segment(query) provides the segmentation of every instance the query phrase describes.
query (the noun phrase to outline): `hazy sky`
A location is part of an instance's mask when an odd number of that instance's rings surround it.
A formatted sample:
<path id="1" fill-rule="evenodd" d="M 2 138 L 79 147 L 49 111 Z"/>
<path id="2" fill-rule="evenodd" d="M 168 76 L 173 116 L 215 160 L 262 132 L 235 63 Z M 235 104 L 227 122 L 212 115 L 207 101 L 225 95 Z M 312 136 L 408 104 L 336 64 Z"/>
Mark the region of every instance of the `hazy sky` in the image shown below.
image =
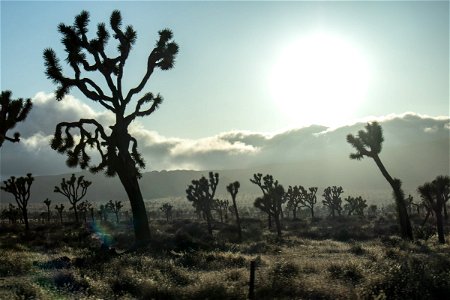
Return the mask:
<path id="1" fill-rule="evenodd" d="M 140 122 L 146 129 L 155 131 L 164 136 L 195 139 L 233 130 L 246 130 L 260 132 L 277 132 L 311 123 L 331 125 L 332 115 L 345 114 L 345 121 L 368 116 L 378 116 L 409 111 L 434 116 L 449 116 L 449 6 L 448 2 L 242 2 L 20 2 L 1 1 L 1 90 L 11 89 L 14 97 L 33 97 L 37 92 L 51 93 L 56 87 L 44 76 L 43 50 L 48 47 L 55 49 L 61 60 L 65 59 L 56 25 L 60 23 L 72 24 L 74 16 L 84 9 L 91 13 L 91 33 L 95 32 L 96 23 L 107 22 L 113 9 L 121 9 L 124 25 L 132 24 L 139 36 L 127 64 L 125 76 L 128 88 L 134 86 L 145 72 L 144 63 L 157 38 L 157 31 L 166 27 L 172 29 L 180 50 L 174 70 L 155 72 L 144 90 L 161 93 L 166 100 L 156 113 Z M 100 113 L 100 108 L 94 105 L 73 88 L 73 95 Z M 327 100 L 314 101 L 316 93 Z M 292 84 L 289 88 L 280 87 L 280 82 Z"/>

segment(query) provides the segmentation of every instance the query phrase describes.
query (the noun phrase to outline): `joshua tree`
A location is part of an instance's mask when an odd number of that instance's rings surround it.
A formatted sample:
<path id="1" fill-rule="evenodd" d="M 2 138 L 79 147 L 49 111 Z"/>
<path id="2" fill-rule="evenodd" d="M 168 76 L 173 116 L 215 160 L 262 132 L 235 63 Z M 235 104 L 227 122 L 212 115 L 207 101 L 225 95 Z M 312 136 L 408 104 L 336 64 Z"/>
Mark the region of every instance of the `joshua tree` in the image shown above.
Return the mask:
<path id="1" fill-rule="evenodd" d="M 223 222 L 224 216 L 226 221 L 228 219 L 227 210 L 228 212 L 229 202 L 228 200 L 224 200 L 216 199 L 215 202 L 215 207 L 218 212 L 219 212 L 219 217 L 220 217 L 222 224 Z"/>
<path id="2" fill-rule="evenodd" d="M 318 189 L 317 187 L 310 187 L 308 192 L 305 190 L 301 190 L 301 193 L 305 195 L 302 197 L 303 201 L 302 206 L 309 208 L 311 213 L 311 218 L 314 219 L 314 207 L 317 202 L 317 198 L 316 194 Z"/>
<path id="3" fill-rule="evenodd" d="M 72 167 L 79 166 L 83 169 L 88 168 L 93 172 L 105 171 L 106 176 L 118 176 L 127 193 L 131 206 L 133 217 L 135 236 L 137 244 L 146 244 L 150 237 L 150 232 L 146 210 L 138 180 L 141 176 L 140 170 L 145 167 L 145 163 L 138 150 L 137 140 L 128 133 L 128 126 L 138 117 L 150 116 L 161 104 L 163 99 L 159 94 L 146 93 L 138 99 L 134 108 L 130 107 L 133 99 L 141 93 L 150 77 L 156 69 L 167 70 L 173 68 L 179 45 L 172 41 L 172 32 L 167 29 L 159 31 L 159 37 L 154 48 L 149 54 L 144 75 L 138 84 L 127 92 L 123 90 L 124 67 L 130 51 L 138 36 L 132 26 L 127 26 L 123 31 L 121 13 L 116 10 L 111 13 L 110 24 L 113 33 L 112 37 L 118 42 L 118 54 L 108 57 L 106 52 L 110 35 L 104 23 L 97 24 L 97 37 L 89 40 L 87 36 L 89 20 L 89 12 L 83 11 L 76 17 L 73 27 L 61 23 L 58 27 L 67 56 L 66 60 L 74 72 L 74 77 L 63 76 L 63 71 L 58 58 L 52 49 L 45 49 L 44 56 L 47 77 L 57 84 L 56 95 L 57 101 L 62 100 L 72 87 L 76 87 L 88 98 L 104 107 L 115 115 L 115 124 L 109 127 L 111 131 L 106 131 L 98 121 L 93 119 L 81 119 L 76 122 L 65 122 L 57 124 L 54 137 L 51 143 L 52 148 L 59 152 L 68 154 L 67 164 Z M 96 165 L 92 164 L 85 148 L 94 148 L 100 156 L 100 163 Z M 104 79 L 106 89 L 85 75 L 90 72 L 97 73 Z M 77 131 L 80 137 L 75 143 L 71 130 Z"/>
<path id="4" fill-rule="evenodd" d="M 160 208 L 160 209 L 164 214 L 166 218 L 167 223 L 168 222 L 172 215 L 172 211 L 173 207 L 171 204 L 167 203 L 164 203 Z"/>
<path id="5" fill-rule="evenodd" d="M 50 201 L 47 197 L 46 200 L 43 201 L 43 202 L 47 207 L 47 221 L 50 222 L 50 218 L 51 214 L 50 210 L 51 200 Z"/>
<path id="6" fill-rule="evenodd" d="M 426 201 L 433 210 L 435 214 L 436 218 L 436 225 L 438 234 L 438 238 L 440 243 L 445 243 L 444 225 L 443 218 L 443 207 L 445 203 L 448 192 L 450 188 L 450 176 L 439 176 L 430 183 L 428 182 L 423 185 L 418 187 L 418 191 L 424 201 Z"/>
<path id="7" fill-rule="evenodd" d="M 377 213 L 378 208 L 377 205 L 372 204 L 372 205 L 369 206 L 368 209 L 367 213 L 368 217 L 375 217 Z"/>
<path id="8" fill-rule="evenodd" d="M 188 186 L 186 192 L 188 201 L 192 202 L 192 204 L 197 211 L 202 212 L 206 219 L 209 234 L 212 235 L 212 216 L 211 211 L 214 206 L 214 198 L 216 190 L 219 180 L 219 174 L 211 172 L 209 174 L 209 181 L 203 176 L 198 180 L 192 180 L 192 184 Z"/>
<path id="9" fill-rule="evenodd" d="M 76 207 L 77 207 L 77 211 L 81 213 L 83 215 L 84 221 L 86 224 L 87 222 L 87 215 L 88 207 L 90 203 L 87 201 L 82 201 L 84 202 L 80 202 Z M 69 209 L 73 209 L 73 206 L 72 208 Z"/>
<path id="10" fill-rule="evenodd" d="M 280 209 L 282 204 L 285 200 L 285 193 L 284 189 L 282 185 L 278 184 L 278 181 L 275 181 L 268 190 L 266 194 L 262 197 L 258 197 L 254 202 L 254 206 L 265 212 L 274 219 L 277 231 L 278 237 L 281 237 L 282 232 L 281 231 L 281 225 L 280 221 L 281 209 Z"/>
<path id="11" fill-rule="evenodd" d="M 111 199 L 107 204 L 106 206 L 108 210 L 113 212 L 115 214 L 116 218 L 117 225 L 119 222 L 119 215 L 120 211 L 123 206 L 124 205 L 120 202 L 122 201 L 114 201 L 114 203 Z"/>
<path id="12" fill-rule="evenodd" d="M 60 206 L 56 205 L 55 204 L 55 209 L 56 209 L 59 215 L 61 224 L 63 223 L 63 219 L 62 217 L 63 211 L 65 208 L 63 204 L 58 205 Z"/>
<path id="13" fill-rule="evenodd" d="M 236 202 L 236 197 L 238 193 L 240 186 L 239 180 L 234 182 L 229 184 L 226 188 L 227 190 L 230 194 L 232 199 L 234 212 L 236 218 L 236 222 L 238 231 L 238 235 L 239 241 L 242 241 L 242 233 L 241 224 L 239 216 L 239 214 Z"/>
<path id="14" fill-rule="evenodd" d="M 335 218 L 335 212 L 337 212 L 339 216 L 340 214 L 341 216 L 342 206 L 342 200 L 340 196 L 343 192 L 343 190 L 341 186 L 337 187 L 338 186 L 334 186 L 330 187 L 327 187 L 324 191 L 323 196 L 325 200 L 323 200 L 323 204 L 328 207 L 330 211 L 330 215 Z"/>
<path id="15" fill-rule="evenodd" d="M 25 229 L 28 233 L 29 230 L 28 215 L 27 207 L 30 196 L 30 189 L 33 182 L 34 178 L 31 173 L 28 173 L 26 177 L 21 177 L 17 178 L 13 176 L 8 180 L 3 182 L 5 186 L 2 186 L 1 189 L 9 193 L 13 194 L 16 202 L 22 214 L 25 225 Z"/>
<path id="16" fill-rule="evenodd" d="M 14 100 L 11 99 L 11 91 L 2 91 L 0 98 L 0 148 L 5 140 L 12 142 L 20 142 L 20 133 L 16 132 L 12 138 L 7 136 L 6 137 L 7 131 L 15 127 L 16 123 L 24 121 L 32 107 L 31 99 L 27 99 L 25 100 L 21 98 Z"/>
<path id="17" fill-rule="evenodd" d="M 364 216 L 364 210 L 367 206 L 365 198 L 364 200 L 361 196 L 355 197 L 349 196 L 343 200 L 347 202 L 344 206 L 344 208 L 347 212 L 349 216 L 353 214 L 360 216 Z"/>
<path id="18" fill-rule="evenodd" d="M 300 191 L 307 191 L 301 186 L 289 186 L 287 191 L 285 194 L 285 198 L 287 202 L 287 205 L 289 208 L 293 213 L 293 219 L 297 219 L 297 210 L 302 206 L 303 202 L 303 197 L 306 195 Z"/>
<path id="19" fill-rule="evenodd" d="M 82 198 L 86 195 L 88 187 L 90 186 L 92 182 L 84 180 L 84 176 L 79 176 L 81 177 L 76 178 L 75 174 L 71 174 L 73 175 L 68 179 L 63 178 L 61 184 L 60 182 L 60 187 L 55 186 L 54 191 L 56 193 L 60 193 L 66 197 L 70 201 L 68 202 L 72 205 L 71 209 L 73 209 L 75 214 L 75 218 L 77 223 L 79 222 L 77 204 Z"/>
<path id="20" fill-rule="evenodd" d="M 270 191 L 270 190 L 274 189 L 275 185 L 278 185 L 278 181 L 274 181 L 273 176 L 268 174 L 265 176 L 263 178 L 261 173 L 258 173 L 253 175 L 253 179 L 250 179 L 251 182 L 259 186 L 262 192 L 263 192 L 263 196 L 267 195 Z M 266 211 L 268 215 L 268 226 L 270 230 L 272 227 L 272 214 Z M 279 211 L 281 216 L 282 216 L 282 205 L 285 201 L 287 199 L 283 199 L 283 200 L 278 202 L 279 208 L 278 206 L 277 211 Z"/>
<path id="21" fill-rule="evenodd" d="M 99 210 L 99 212 L 98 210 L 101 220 L 106 222 L 108 220 L 108 216 L 109 210 L 107 206 L 108 205 L 100 205 Z"/>
<path id="22" fill-rule="evenodd" d="M 86 200 L 85 202 L 86 202 L 87 209 L 90 213 L 91 217 L 91 221 L 94 222 L 95 222 L 94 214 L 95 210 L 95 208 L 93 204 Z"/>
<path id="23" fill-rule="evenodd" d="M 366 124 L 365 129 L 367 130 L 360 130 L 356 137 L 351 134 L 347 135 L 347 142 L 351 144 L 356 149 L 356 153 L 350 154 L 350 159 L 362 160 L 365 156 L 373 159 L 383 175 L 390 185 L 393 190 L 401 233 L 402 238 L 412 240 L 413 236 L 412 229 L 406 206 L 404 193 L 401 187 L 401 182 L 399 179 L 391 177 L 381 161 L 379 155 L 382 149 L 382 144 L 384 140 L 381 126 L 376 122 Z"/>
<path id="24" fill-rule="evenodd" d="M 21 212 L 20 211 L 19 209 L 12 204 L 10 202 L 8 209 L 3 209 L 1 213 L 1 218 L 4 219 L 8 219 L 8 220 L 11 224 L 15 224 L 20 217 Z"/>

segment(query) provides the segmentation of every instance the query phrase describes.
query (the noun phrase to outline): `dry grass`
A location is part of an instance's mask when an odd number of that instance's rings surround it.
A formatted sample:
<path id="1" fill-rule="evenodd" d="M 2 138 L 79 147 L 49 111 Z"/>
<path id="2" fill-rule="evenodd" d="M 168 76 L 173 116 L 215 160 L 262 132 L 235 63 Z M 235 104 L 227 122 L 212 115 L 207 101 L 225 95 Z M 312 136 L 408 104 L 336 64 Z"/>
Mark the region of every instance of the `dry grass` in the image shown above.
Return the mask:
<path id="1" fill-rule="evenodd" d="M 5 230 L 0 236 L 0 299 L 205 299 L 246 299 L 248 291 L 249 264 L 251 260 L 257 260 L 256 283 L 256 299 L 439 299 L 443 299 L 450 294 L 450 245 L 438 245 L 435 237 L 415 242 L 406 242 L 394 236 L 373 237 L 355 240 L 334 238 L 312 239 L 304 228 L 287 232 L 282 240 L 277 240 L 272 234 L 262 230 L 259 240 L 250 239 L 240 244 L 231 243 L 226 237 L 220 238 L 218 230 L 215 240 L 202 240 L 204 231 L 191 222 L 177 223 L 178 229 L 186 226 L 185 233 L 180 234 L 173 224 L 160 224 L 150 248 L 134 252 L 114 255 L 100 251 L 96 240 L 84 229 L 70 227 L 70 233 L 53 228 L 39 229 L 43 234 L 37 234 L 32 237 L 24 237 L 14 230 Z M 115 240 L 120 254 L 120 241 L 130 241 L 119 229 Z M 334 236 L 331 228 L 325 235 Z M 318 230 L 320 223 L 311 230 Z M 326 227 L 333 223 L 327 220 Z M 179 241 L 175 243 L 177 232 Z"/>

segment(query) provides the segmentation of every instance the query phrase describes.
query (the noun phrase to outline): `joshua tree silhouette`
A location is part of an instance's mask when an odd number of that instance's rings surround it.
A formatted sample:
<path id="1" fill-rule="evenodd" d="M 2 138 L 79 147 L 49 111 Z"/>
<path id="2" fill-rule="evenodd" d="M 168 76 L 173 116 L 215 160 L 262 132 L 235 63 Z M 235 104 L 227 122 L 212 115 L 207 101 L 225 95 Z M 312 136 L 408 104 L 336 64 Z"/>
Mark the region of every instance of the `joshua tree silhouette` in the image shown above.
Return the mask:
<path id="1" fill-rule="evenodd" d="M 281 229 L 280 214 L 281 216 L 281 206 L 284 201 L 285 203 L 285 191 L 282 185 L 278 184 L 278 181 L 274 181 L 272 185 L 268 188 L 267 192 L 263 197 L 259 197 L 255 199 L 254 206 L 265 212 L 273 218 L 275 222 L 278 237 L 281 237 L 282 234 Z"/>
<path id="2" fill-rule="evenodd" d="M 20 142 L 20 133 L 16 132 L 11 139 L 11 137 L 6 136 L 7 131 L 15 127 L 16 123 L 24 121 L 33 106 L 30 98 L 25 100 L 21 98 L 14 100 L 11 99 L 12 91 L 2 91 L 0 98 L 0 148 L 5 140 L 12 142 Z"/>
<path id="3" fill-rule="evenodd" d="M 108 210 L 114 212 L 114 213 L 116 217 L 116 221 L 118 225 L 119 222 L 119 215 L 121 208 L 122 210 L 123 204 L 122 205 L 121 201 L 114 201 L 114 203 L 111 199 L 107 204 L 106 206 Z"/>
<path id="4" fill-rule="evenodd" d="M 77 179 L 74 173 L 69 179 L 63 178 L 59 186 L 61 187 L 55 186 L 54 191 L 55 193 L 59 193 L 65 196 L 69 201 L 75 214 L 75 218 L 77 223 L 79 222 L 78 214 L 78 210 L 77 203 L 86 195 L 88 187 L 90 186 L 92 182 L 84 180 L 84 176 L 79 176 Z"/>
<path id="5" fill-rule="evenodd" d="M 63 220 L 62 215 L 65 208 L 63 204 L 58 205 L 60 206 L 56 205 L 55 204 L 55 209 L 56 209 L 59 215 L 61 224 L 63 223 Z"/>
<path id="6" fill-rule="evenodd" d="M 170 218 L 171 218 L 173 206 L 167 202 L 160 207 L 160 209 L 164 214 L 166 218 L 166 220 L 168 223 Z"/>
<path id="7" fill-rule="evenodd" d="M 76 122 L 65 122 L 57 124 L 54 137 L 51 143 L 52 148 L 59 152 L 68 154 L 67 163 L 70 167 L 79 166 L 83 169 L 88 168 L 93 172 L 98 172 L 104 170 L 107 176 L 118 176 L 127 193 L 131 206 L 136 241 L 138 245 L 148 243 L 150 236 L 150 231 L 145 206 L 138 181 L 141 176 L 140 171 L 146 166 L 138 150 L 137 140 L 128 133 L 128 125 L 138 117 L 150 116 L 159 106 L 162 102 L 162 96 L 147 93 L 138 99 L 134 109 L 128 114 L 132 99 L 141 92 L 152 74 L 156 69 L 167 70 L 173 68 L 179 45 L 172 41 L 172 32 L 167 29 L 159 31 L 159 38 L 154 49 L 150 52 L 146 65 L 146 71 L 140 82 L 126 93 L 123 89 L 124 66 L 137 37 L 136 31 L 129 25 L 123 31 L 121 13 L 116 10 L 111 13 L 110 23 L 113 33 L 113 37 L 119 43 L 117 56 L 108 57 L 106 53 L 107 45 L 110 35 L 104 23 L 97 24 L 97 38 L 88 40 L 89 12 L 83 11 L 77 15 L 73 27 L 61 23 L 58 27 L 67 56 L 66 60 L 74 72 L 74 77 L 67 77 L 63 75 L 62 68 L 56 55 L 52 49 L 45 49 L 44 56 L 47 77 L 57 84 L 56 95 L 57 100 L 62 100 L 72 87 L 76 87 L 88 98 L 98 103 L 115 115 L 115 122 L 108 133 L 96 119 L 81 119 Z M 88 77 L 84 76 L 86 72 L 99 72 L 104 79 L 109 91 L 107 92 L 98 84 Z M 90 160 L 90 155 L 85 151 L 86 147 L 96 149 L 102 159 L 98 165 L 93 165 Z M 76 130 L 80 136 L 79 141 L 75 142 L 71 130 Z M 87 59 L 88 54 L 92 59 Z"/>
<path id="8" fill-rule="evenodd" d="M 261 191 L 263 192 L 263 196 L 264 196 L 269 193 L 269 191 L 273 188 L 275 183 L 273 177 L 273 176 L 268 174 L 263 177 L 261 173 L 258 173 L 253 175 L 253 177 L 250 181 L 260 187 Z M 268 226 L 270 230 L 272 227 L 272 214 L 267 211 L 265 211 L 268 215 Z M 277 209 L 282 215 L 282 205 L 284 201 L 280 201 L 282 202 L 278 203 L 279 207 Z M 276 182 L 278 186 L 278 181 L 276 181 Z"/>
<path id="9" fill-rule="evenodd" d="M 47 197 L 46 200 L 43 201 L 43 202 L 47 207 L 47 221 L 50 222 L 50 218 L 51 214 L 50 210 L 51 200 L 50 201 Z"/>
<path id="10" fill-rule="evenodd" d="M 28 233 L 29 229 L 28 214 L 27 207 L 30 196 L 30 189 L 33 182 L 34 178 L 30 172 L 26 177 L 21 177 L 17 178 L 13 176 L 8 180 L 3 182 L 5 186 L 1 186 L 0 188 L 6 192 L 13 194 L 16 202 L 22 214 L 25 225 L 25 229 Z"/>
<path id="11" fill-rule="evenodd" d="M 217 173 L 209 172 L 209 181 L 203 176 L 198 180 L 192 180 L 192 184 L 188 186 L 186 192 L 188 201 L 191 201 L 194 207 L 197 211 L 202 212 L 206 219 L 209 234 L 212 235 L 212 216 L 211 211 L 214 206 L 214 198 L 216 190 L 219 180 L 219 174 Z"/>
<path id="12" fill-rule="evenodd" d="M 367 206 L 365 198 L 364 200 L 361 196 L 355 197 L 349 196 L 343 200 L 347 202 L 344 206 L 344 208 L 347 212 L 348 216 L 349 216 L 353 214 L 360 216 L 364 216 L 364 210 Z"/>
<path id="13" fill-rule="evenodd" d="M 418 187 L 418 191 L 423 200 L 427 202 L 434 212 L 436 217 L 436 225 L 438 234 L 438 238 L 440 243 L 445 243 L 444 225 L 443 216 L 443 208 L 445 204 L 446 200 L 449 195 L 450 187 L 450 176 L 439 176 L 430 183 L 428 182 Z"/>
<path id="14" fill-rule="evenodd" d="M 382 144 L 384 140 L 381 126 L 376 122 L 366 124 L 365 129 L 367 130 L 360 130 L 356 137 L 351 134 L 347 135 L 347 142 L 356 149 L 356 153 L 350 154 L 350 159 L 362 160 L 366 156 L 373 159 L 380 170 L 382 174 L 391 186 L 393 190 L 393 194 L 395 199 L 398 217 L 402 238 L 412 240 L 413 236 L 412 229 L 406 206 L 404 193 L 401 187 L 401 181 L 396 178 L 392 178 L 384 166 L 379 156 L 382 149 Z"/>
<path id="15" fill-rule="evenodd" d="M 240 186 L 240 185 L 239 181 L 234 181 L 236 182 L 231 183 L 226 187 L 232 198 L 234 213 L 236 217 L 236 222 L 238 231 L 238 235 L 239 241 L 242 241 L 242 233 L 241 224 L 239 216 L 239 214 L 236 202 L 236 197 L 238 193 Z"/>
<path id="16" fill-rule="evenodd" d="M 342 187 L 333 186 L 331 187 L 327 187 L 324 191 L 323 196 L 325 200 L 323 200 L 323 204 L 328 207 L 330 211 L 330 215 L 335 218 L 335 212 L 337 212 L 339 216 L 341 215 L 342 207 L 342 200 L 340 196 L 343 192 L 344 192 Z"/>

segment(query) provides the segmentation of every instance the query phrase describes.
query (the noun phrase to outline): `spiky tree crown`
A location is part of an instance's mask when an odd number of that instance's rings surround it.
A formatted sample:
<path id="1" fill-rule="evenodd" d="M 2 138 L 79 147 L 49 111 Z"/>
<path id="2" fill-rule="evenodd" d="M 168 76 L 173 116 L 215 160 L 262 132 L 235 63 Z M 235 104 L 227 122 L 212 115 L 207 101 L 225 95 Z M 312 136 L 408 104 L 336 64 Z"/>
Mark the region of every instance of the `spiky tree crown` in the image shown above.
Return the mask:
<path id="1" fill-rule="evenodd" d="M 78 89 L 88 98 L 98 103 L 116 115 L 117 125 L 111 126 L 112 132 L 109 136 L 100 123 L 91 119 L 82 119 L 77 122 L 64 122 L 57 125 L 51 147 L 61 153 L 67 153 L 67 166 L 72 167 L 79 166 L 83 169 L 89 168 L 91 172 L 105 171 L 106 176 L 115 176 L 122 159 L 117 156 L 121 153 L 129 153 L 134 163 L 136 175 L 140 176 L 140 170 L 145 167 L 145 163 L 137 148 L 137 141 L 127 133 L 127 126 L 137 117 L 143 117 L 152 114 L 164 100 L 161 95 L 148 92 L 138 99 L 135 107 L 132 113 L 125 115 L 128 106 L 134 96 L 141 92 L 155 69 L 167 70 L 173 67 L 178 50 L 178 46 L 172 39 L 174 34 L 168 29 L 159 30 L 159 37 L 154 48 L 149 55 L 146 66 L 146 71 L 140 82 L 126 93 L 122 90 L 122 82 L 125 64 L 131 50 L 137 39 L 137 34 L 131 25 L 122 28 L 122 19 L 120 11 L 114 10 L 111 15 L 109 22 L 112 30 L 112 36 L 118 43 L 117 49 L 118 53 L 114 56 L 108 56 L 106 52 L 107 44 L 111 36 L 103 22 L 97 25 L 96 37 L 88 39 L 89 12 L 85 11 L 76 16 L 73 25 L 59 24 L 58 29 L 62 36 L 61 42 L 67 55 L 65 61 L 73 69 L 74 77 L 68 77 L 63 74 L 63 69 L 55 51 L 49 48 L 45 50 L 43 55 L 45 63 L 47 77 L 53 81 L 57 86 L 55 93 L 57 100 L 61 100 L 74 87 Z M 103 89 L 101 85 L 86 76 L 90 72 L 100 73 L 108 90 Z M 93 148 L 99 153 L 101 160 L 99 164 L 92 164 L 90 155 L 86 152 L 86 148 Z M 75 129 L 80 136 L 79 141 L 75 142 L 71 129 Z M 88 129 L 94 127 L 93 132 Z"/>
<path id="2" fill-rule="evenodd" d="M 365 156 L 372 157 L 379 154 L 382 149 L 382 144 L 384 140 L 383 136 L 382 127 L 376 122 L 371 123 L 367 123 L 365 127 L 365 131 L 363 130 L 358 131 L 358 133 L 356 137 L 351 134 L 347 135 L 347 142 L 351 144 L 356 150 L 356 153 L 351 153 L 349 158 L 359 160 Z"/>
<path id="3" fill-rule="evenodd" d="M 4 181 L 4 186 L 1 186 L 0 188 L 6 192 L 13 194 L 15 198 L 16 202 L 21 210 L 26 209 L 30 196 L 30 192 L 31 186 L 34 180 L 34 178 L 31 173 L 27 173 L 26 177 L 22 177 L 16 178 L 15 176 L 11 176 L 8 180 Z"/>
<path id="4" fill-rule="evenodd" d="M 24 100 L 23 98 L 15 99 L 16 100 L 11 99 L 12 91 L 2 91 L 0 98 L 0 148 L 4 140 L 7 140 L 11 142 L 20 142 L 20 133 L 18 132 L 14 133 L 13 137 L 6 136 L 7 131 L 14 128 L 18 122 L 24 121 L 30 111 L 32 107 L 32 103 L 30 98 Z"/>

